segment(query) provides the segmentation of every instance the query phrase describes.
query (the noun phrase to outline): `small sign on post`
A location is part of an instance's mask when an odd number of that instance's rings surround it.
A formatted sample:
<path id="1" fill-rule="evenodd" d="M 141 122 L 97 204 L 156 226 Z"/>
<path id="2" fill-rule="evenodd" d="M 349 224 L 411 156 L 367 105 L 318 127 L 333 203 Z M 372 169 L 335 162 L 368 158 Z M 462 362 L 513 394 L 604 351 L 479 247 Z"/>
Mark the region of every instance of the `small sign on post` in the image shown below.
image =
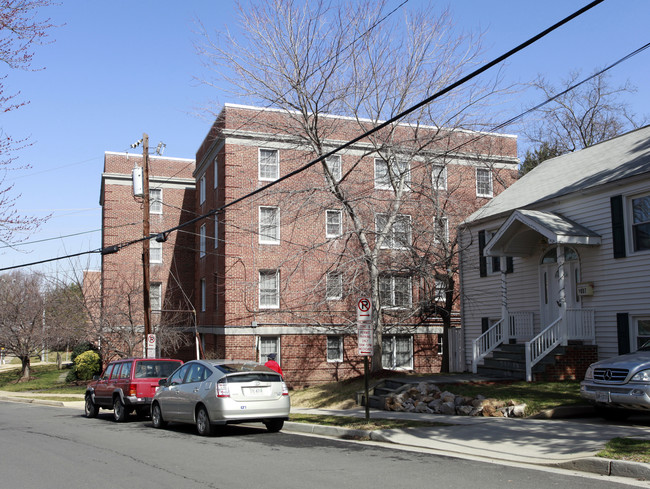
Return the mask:
<path id="1" fill-rule="evenodd" d="M 154 334 L 148 334 L 147 337 L 147 342 L 146 346 L 147 350 L 146 355 L 147 358 L 155 358 L 156 356 L 156 335 Z"/>
<path id="2" fill-rule="evenodd" d="M 371 356 L 373 352 L 373 339 L 372 314 L 372 303 L 370 299 L 365 297 L 359 299 L 357 303 L 357 319 L 358 341 L 358 354 L 361 356 Z"/>

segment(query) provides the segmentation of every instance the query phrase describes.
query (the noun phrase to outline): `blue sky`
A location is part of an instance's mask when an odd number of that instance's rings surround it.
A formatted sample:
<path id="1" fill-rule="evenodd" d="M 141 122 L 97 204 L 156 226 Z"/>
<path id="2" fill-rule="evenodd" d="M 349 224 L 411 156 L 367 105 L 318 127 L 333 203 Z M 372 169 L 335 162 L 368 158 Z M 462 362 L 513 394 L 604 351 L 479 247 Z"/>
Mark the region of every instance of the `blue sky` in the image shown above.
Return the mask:
<path id="1" fill-rule="evenodd" d="M 197 38 L 194 19 L 199 18 L 210 29 L 218 30 L 234 22 L 234 3 L 229 0 L 193 0 L 180 3 L 162 0 L 63 1 L 46 12 L 59 27 L 50 30 L 51 44 L 37 48 L 33 66 L 45 68 L 39 71 L 9 73 L 6 83 L 10 92 L 19 90 L 29 106 L 3 115 L 2 129 L 15 137 L 30 137 L 32 145 L 19 153 L 19 163 L 32 165 L 30 170 L 9 172 L 5 181 L 15 183 L 16 208 L 23 214 L 41 216 L 52 213 L 52 217 L 35 235 L 20 237 L 24 243 L 14 248 L 0 248 L 0 268 L 8 267 L 95 249 L 101 246 L 99 194 L 104 151 L 142 152 L 140 148 L 132 150 L 128 147 L 146 132 L 153 148 L 160 140 L 166 144 L 165 156 L 192 158 L 212 123 L 211 116 L 199 110 L 208 102 L 217 107 L 230 100 L 225 92 L 195 82 L 206 75 L 192 44 Z M 647 26 L 650 15 L 650 3 L 646 0 L 608 0 L 515 56 L 503 69 L 507 81 L 524 83 L 541 74 L 554 82 L 579 69 L 585 75 L 613 62 L 650 41 Z M 496 57 L 587 4 L 588 0 L 495 0 L 453 0 L 451 7 L 458 29 L 485 30 L 486 61 Z M 638 93 L 625 99 L 637 114 L 650 116 L 650 49 L 613 69 L 612 83 L 630 82 L 638 87 Z M 85 268 L 99 269 L 99 256 L 95 254 L 72 260 L 63 260 L 30 268 L 43 272 L 65 274 Z M 540 99 L 533 93 L 522 92 L 506 107 L 508 117 L 516 115 L 523 107 Z M 391 10 L 403 0 L 388 0 Z M 406 7 L 418 5 L 420 0 L 409 0 Z"/>

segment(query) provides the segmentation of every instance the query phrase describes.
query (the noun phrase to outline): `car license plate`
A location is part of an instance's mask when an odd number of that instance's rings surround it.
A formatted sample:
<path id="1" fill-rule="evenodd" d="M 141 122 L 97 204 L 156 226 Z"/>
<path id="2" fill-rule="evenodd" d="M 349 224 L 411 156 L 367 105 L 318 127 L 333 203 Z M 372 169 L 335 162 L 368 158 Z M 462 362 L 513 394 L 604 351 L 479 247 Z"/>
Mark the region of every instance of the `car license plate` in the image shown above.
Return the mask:
<path id="1" fill-rule="evenodd" d="M 609 396 L 609 392 L 607 391 L 596 391 L 596 401 L 599 402 L 610 402 Z"/>
<path id="2" fill-rule="evenodd" d="M 245 394 L 251 396 L 259 396 L 264 394 L 264 388 L 262 387 L 249 387 L 245 389 Z"/>

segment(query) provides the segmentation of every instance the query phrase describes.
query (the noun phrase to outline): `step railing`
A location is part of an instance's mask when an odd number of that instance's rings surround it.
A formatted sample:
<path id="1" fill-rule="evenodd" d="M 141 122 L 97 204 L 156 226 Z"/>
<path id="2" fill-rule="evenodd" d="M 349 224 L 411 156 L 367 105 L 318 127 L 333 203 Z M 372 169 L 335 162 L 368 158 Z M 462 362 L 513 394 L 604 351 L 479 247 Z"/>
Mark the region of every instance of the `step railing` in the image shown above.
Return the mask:
<path id="1" fill-rule="evenodd" d="M 472 341 L 473 354 L 472 365 L 472 372 L 476 375 L 478 368 L 478 363 L 506 340 L 506 323 L 505 318 L 503 318 L 493 325 L 477 338 Z"/>
<path id="2" fill-rule="evenodd" d="M 532 368 L 549 353 L 562 344 L 566 344 L 567 338 L 567 332 L 566 323 L 563 317 L 559 317 L 530 341 L 525 343 L 526 377 L 526 382 L 532 382 Z"/>

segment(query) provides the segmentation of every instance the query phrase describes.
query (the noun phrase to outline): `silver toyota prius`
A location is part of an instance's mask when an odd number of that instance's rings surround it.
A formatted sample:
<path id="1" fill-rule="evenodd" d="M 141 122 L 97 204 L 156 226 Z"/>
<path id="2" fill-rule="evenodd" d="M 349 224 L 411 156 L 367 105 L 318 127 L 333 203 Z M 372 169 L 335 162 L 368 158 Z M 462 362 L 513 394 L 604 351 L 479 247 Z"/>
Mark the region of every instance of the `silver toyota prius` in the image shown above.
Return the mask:
<path id="1" fill-rule="evenodd" d="M 173 372 L 168 378 L 159 380 L 159 386 L 151 405 L 151 415 L 152 423 L 155 428 L 163 428 L 167 422 L 194 423 L 200 435 L 205 436 L 212 434 L 215 426 L 248 422 L 262 422 L 268 431 L 276 432 L 282 429 L 285 420 L 289 420 L 290 402 L 288 389 L 281 375 L 259 363 L 242 360 L 195 360 L 186 363 Z"/>

